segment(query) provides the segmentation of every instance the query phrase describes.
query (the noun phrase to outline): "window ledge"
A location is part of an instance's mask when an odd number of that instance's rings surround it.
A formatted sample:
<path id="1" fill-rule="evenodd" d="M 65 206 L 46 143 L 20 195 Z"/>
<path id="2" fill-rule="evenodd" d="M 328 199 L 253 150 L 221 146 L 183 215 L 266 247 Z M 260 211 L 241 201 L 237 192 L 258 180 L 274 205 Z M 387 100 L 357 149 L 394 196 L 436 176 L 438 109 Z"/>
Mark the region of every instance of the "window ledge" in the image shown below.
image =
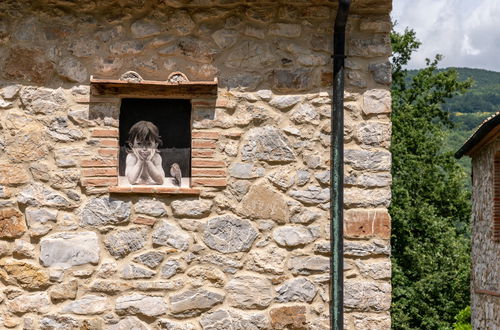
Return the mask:
<path id="1" fill-rule="evenodd" d="M 198 195 L 202 192 L 200 189 L 190 188 L 163 187 L 153 187 L 155 186 L 147 187 L 142 186 L 134 187 L 126 187 L 114 186 L 109 188 L 109 193 L 127 193 L 150 194 L 169 194 L 176 195 L 174 194 L 194 195 Z"/>

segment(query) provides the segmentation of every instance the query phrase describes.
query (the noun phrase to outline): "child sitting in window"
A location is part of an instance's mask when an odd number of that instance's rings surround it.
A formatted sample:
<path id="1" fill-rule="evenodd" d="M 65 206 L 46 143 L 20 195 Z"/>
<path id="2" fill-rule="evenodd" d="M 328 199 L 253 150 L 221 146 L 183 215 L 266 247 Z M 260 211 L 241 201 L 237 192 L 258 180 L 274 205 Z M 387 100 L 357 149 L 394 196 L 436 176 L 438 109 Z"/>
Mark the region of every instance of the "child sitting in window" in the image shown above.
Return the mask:
<path id="1" fill-rule="evenodd" d="M 162 185 L 164 181 L 165 175 L 162 165 L 162 160 L 158 148 L 162 143 L 157 126 L 148 121 L 139 121 L 132 126 L 129 132 L 127 144 L 127 152 L 125 174 L 130 184 Z"/>

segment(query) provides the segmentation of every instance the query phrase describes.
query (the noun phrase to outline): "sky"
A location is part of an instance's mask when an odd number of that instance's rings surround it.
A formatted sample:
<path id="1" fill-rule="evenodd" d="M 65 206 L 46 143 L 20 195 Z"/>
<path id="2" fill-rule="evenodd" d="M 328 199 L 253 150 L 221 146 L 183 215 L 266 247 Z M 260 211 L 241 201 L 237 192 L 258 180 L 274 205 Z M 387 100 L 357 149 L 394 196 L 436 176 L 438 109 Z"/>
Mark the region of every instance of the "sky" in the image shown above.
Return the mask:
<path id="1" fill-rule="evenodd" d="M 409 68 L 414 69 L 425 67 L 425 58 L 434 58 L 435 54 L 442 54 L 444 57 L 439 67 L 465 67 L 486 69 L 500 72 L 500 0 L 393 0 L 392 20 L 397 22 L 396 31 L 401 32 L 407 27 L 413 29 L 422 44 L 412 57 Z"/>

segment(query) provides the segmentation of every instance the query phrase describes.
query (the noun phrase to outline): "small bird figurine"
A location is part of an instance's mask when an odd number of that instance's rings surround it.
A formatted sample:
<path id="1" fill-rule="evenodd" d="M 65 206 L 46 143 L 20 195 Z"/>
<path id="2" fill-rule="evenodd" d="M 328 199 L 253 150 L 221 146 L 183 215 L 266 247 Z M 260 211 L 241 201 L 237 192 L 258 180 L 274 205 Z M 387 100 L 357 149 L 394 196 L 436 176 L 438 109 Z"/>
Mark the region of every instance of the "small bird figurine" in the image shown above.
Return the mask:
<path id="1" fill-rule="evenodd" d="M 174 184 L 178 185 L 180 188 L 181 184 L 182 176 L 181 170 L 178 164 L 177 163 L 173 163 L 171 166 L 170 171 L 171 176 L 174 178 Z"/>

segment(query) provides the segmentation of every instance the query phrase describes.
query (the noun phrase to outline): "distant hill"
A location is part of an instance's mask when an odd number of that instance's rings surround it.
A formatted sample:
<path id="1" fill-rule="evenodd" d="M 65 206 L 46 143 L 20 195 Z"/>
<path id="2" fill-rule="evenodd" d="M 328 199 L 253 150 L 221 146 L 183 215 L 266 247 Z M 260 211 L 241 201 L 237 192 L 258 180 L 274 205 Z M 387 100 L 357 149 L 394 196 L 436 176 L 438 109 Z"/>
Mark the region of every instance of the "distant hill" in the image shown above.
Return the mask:
<path id="1" fill-rule="evenodd" d="M 451 113 L 450 118 L 455 127 L 445 132 L 446 139 L 443 147 L 444 151 L 456 152 L 480 124 L 485 119 L 495 112 L 500 111 L 500 72 L 488 71 L 489 70 L 466 68 L 453 68 L 458 71 L 460 80 L 465 80 L 470 77 L 475 82 L 468 92 L 462 95 L 451 98 L 444 104 L 443 109 Z M 470 175 L 470 159 L 467 157 L 463 157 L 460 162 Z M 418 70 L 409 70 L 410 76 L 417 74 Z M 470 182 L 469 177 L 466 181 Z"/>

